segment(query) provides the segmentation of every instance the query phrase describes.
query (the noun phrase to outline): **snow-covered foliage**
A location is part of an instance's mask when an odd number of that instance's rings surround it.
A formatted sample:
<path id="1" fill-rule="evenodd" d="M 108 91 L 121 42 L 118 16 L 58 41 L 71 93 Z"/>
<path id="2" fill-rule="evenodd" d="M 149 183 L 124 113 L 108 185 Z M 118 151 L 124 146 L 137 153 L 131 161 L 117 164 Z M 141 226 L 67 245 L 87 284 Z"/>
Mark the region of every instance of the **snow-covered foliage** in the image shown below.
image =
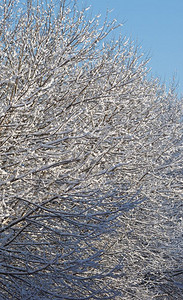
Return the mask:
<path id="1" fill-rule="evenodd" d="M 80 10 L 74 1 L 47 2 L 29 1 L 25 4 L 12 0 L 0 0 L 0 67 L 0 186 L 1 190 L 0 215 L 1 220 L 0 237 L 0 299 L 134 299 L 150 299 L 151 295 L 166 294 L 164 282 L 169 271 L 180 268 L 183 247 L 181 243 L 183 167 L 182 146 L 183 141 L 181 117 L 182 103 L 172 90 L 167 93 L 157 80 L 147 78 L 147 64 L 148 60 L 134 44 L 126 39 L 108 41 L 107 36 L 118 26 L 115 21 L 110 23 L 107 19 L 101 27 L 98 17 L 89 18 L 87 9 Z M 164 281 L 158 285 L 156 279 Z"/>

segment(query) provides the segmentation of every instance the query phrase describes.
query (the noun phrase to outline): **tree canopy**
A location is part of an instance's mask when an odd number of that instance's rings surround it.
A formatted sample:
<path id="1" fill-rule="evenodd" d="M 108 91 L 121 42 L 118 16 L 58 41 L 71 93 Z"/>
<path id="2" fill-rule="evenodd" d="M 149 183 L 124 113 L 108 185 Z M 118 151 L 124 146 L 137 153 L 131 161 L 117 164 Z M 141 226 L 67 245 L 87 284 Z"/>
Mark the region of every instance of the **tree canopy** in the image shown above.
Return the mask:
<path id="1" fill-rule="evenodd" d="M 168 293 L 167 282 L 171 273 L 180 270 L 183 248 L 181 243 L 183 167 L 182 147 L 183 143 L 182 130 L 182 100 L 178 99 L 175 91 L 171 89 L 167 92 L 158 79 L 148 78 L 148 59 L 135 44 L 126 38 L 112 39 L 111 34 L 118 25 L 115 21 L 109 22 L 107 17 L 102 25 L 98 16 L 91 17 L 87 8 L 79 9 L 76 1 L 28 1 L 24 4 L 15 0 L 0 1 L 0 132 L 0 183 L 1 191 L 0 214 L 1 219 L 0 238 L 0 299 L 121 299 L 146 298 Z M 175 295 L 180 296 L 181 288 L 172 283 Z"/>

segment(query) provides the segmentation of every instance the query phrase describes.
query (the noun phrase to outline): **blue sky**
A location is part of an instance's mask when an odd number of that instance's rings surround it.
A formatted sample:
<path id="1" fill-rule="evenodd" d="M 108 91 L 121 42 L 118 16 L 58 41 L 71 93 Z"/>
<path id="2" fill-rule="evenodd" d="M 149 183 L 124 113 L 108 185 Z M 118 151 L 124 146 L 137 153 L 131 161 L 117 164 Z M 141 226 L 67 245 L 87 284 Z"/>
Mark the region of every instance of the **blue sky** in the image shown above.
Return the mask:
<path id="1" fill-rule="evenodd" d="M 101 13 L 104 16 L 107 9 L 113 9 L 112 13 L 110 13 L 110 18 L 112 19 L 116 18 L 120 23 L 124 23 L 124 26 L 119 30 L 125 35 L 131 38 L 141 45 L 144 51 L 150 55 L 151 59 L 149 65 L 152 69 L 153 75 L 160 78 L 162 82 L 168 83 L 172 81 L 174 75 L 179 85 L 178 92 L 183 95 L 183 0 L 90 0 L 82 1 L 79 0 L 80 3 L 84 3 L 86 6 L 91 5 L 93 14 Z"/>

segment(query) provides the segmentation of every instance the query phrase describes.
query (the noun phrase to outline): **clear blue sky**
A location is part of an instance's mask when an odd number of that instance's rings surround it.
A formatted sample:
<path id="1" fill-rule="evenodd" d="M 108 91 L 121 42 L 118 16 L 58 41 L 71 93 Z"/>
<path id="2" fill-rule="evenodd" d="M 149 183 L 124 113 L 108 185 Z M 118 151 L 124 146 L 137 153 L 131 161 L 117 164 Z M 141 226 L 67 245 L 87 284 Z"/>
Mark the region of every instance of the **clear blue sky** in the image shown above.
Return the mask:
<path id="1" fill-rule="evenodd" d="M 104 16 L 107 9 L 113 9 L 113 13 L 110 13 L 110 18 L 112 19 L 116 18 L 119 23 L 124 23 L 124 26 L 119 30 L 126 35 L 139 43 L 145 52 L 150 54 L 151 60 L 149 65 L 152 69 L 153 76 L 158 76 L 161 80 L 163 82 L 169 83 L 174 75 L 176 75 L 176 79 L 179 83 L 178 91 L 183 95 L 183 0 L 83 0 L 77 1 L 86 5 L 91 5 L 93 14 L 101 13 Z"/>

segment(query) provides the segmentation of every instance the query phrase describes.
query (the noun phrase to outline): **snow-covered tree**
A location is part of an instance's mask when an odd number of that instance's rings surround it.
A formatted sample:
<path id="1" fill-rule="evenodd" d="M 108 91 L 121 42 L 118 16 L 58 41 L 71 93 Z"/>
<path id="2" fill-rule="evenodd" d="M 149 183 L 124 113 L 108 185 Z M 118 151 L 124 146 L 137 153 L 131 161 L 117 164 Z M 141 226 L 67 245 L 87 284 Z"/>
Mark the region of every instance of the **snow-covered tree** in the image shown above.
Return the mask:
<path id="1" fill-rule="evenodd" d="M 0 251 L 0 294 L 2 299 L 113 299 L 124 297 L 131 298 L 136 295 L 145 299 L 153 293 L 164 293 L 162 284 L 158 290 L 152 292 L 152 277 L 159 273 L 158 279 L 172 268 L 176 269 L 182 258 L 182 247 L 180 243 L 181 225 L 182 169 L 182 131 L 181 116 L 182 102 L 177 100 L 176 94 L 171 90 L 167 93 L 157 80 L 147 78 L 147 59 L 138 47 L 125 38 L 111 39 L 112 32 L 118 25 L 107 20 L 101 25 L 98 17 L 90 18 L 86 8 L 79 9 L 76 1 L 28 1 L 24 4 L 15 0 L 5 0 L 0 2 L 0 52 L 1 62 L 0 85 L 0 149 L 1 159 L 0 166 L 1 208 Z"/>

